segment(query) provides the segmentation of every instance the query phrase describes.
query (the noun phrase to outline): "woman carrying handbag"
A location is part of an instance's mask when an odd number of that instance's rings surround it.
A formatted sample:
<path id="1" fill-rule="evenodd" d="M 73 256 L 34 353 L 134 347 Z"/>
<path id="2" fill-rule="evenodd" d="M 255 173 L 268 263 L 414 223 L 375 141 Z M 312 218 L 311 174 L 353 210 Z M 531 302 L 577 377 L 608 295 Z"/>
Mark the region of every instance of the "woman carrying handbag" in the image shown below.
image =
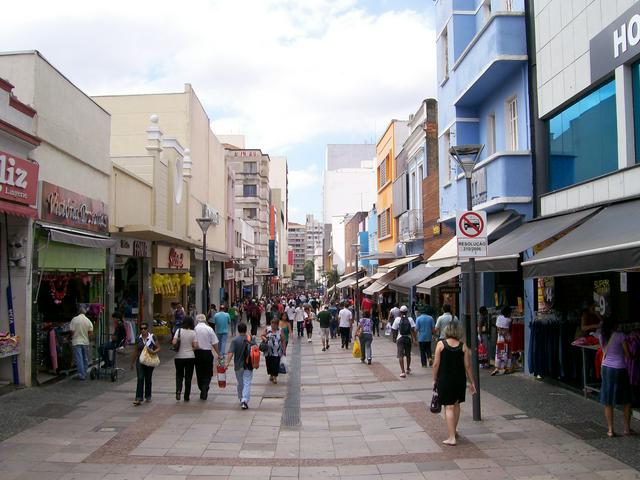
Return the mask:
<path id="1" fill-rule="evenodd" d="M 147 402 L 151 402 L 152 392 L 152 377 L 154 368 L 159 365 L 159 358 L 158 353 L 160 349 L 159 343 L 153 334 L 150 333 L 146 322 L 140 323 L 140 334 L 136 341 L 136 348 L 134 349 L 130 368 L 136 367 L 137 379 L 136 395 L 133 404 L 138 407 L 145 398 Z"/>

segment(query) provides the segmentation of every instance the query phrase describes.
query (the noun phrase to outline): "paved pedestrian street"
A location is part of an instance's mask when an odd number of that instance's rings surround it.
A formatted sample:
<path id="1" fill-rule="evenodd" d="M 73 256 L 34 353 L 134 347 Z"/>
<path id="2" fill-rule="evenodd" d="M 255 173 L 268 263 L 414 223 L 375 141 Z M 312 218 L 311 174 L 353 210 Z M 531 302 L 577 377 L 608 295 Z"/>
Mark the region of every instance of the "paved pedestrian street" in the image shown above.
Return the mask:
<path id="1" fill-rule="evenodd" d="M 50 418 L 0 443 L 0 476 L 3 480 L 26 479 L 51 480 L 66 479 L 106 480 L 251 479 L 331 478 L 347 480 L 402 479 L 492 480 L 507 479 L 640 479 L 637 471 L 562 430 L 528 415 L 483 391 L 483 422 L 472 422 L 470 398 L 463 406 L 459 444 L 453 448 L 442 444 L 447 432 L 443 417 L 428 412 L 432 383 L 431 370 L 420 366 L 419 357 L 413 356 L 413 373 L 401 380 L 395 356 L 395 345 L 382 336 L 373 341 L 373 365 L 363 365 L 335 341 L 328 352 L 323 352 L 317 336 L 313 344 L 297 343 L 290 350 L 292 373 L 280 377 L 278 385 L 269 384 L 264 364 L 255 374 L 249 411 L 240 410 L 235 393 L 235 377 L 224 390 L 214 386 L 207 402 L 198 400 L 196 385 L 190 403 L 175 402 L 173 362 L 166 360 L 155 370 L 152 402 L 135 408 L 132 403 L 136 380 L 127 380 L 56 418 Z M 94 383 L 66 381 L 74 386 L 90 389 Z"/>

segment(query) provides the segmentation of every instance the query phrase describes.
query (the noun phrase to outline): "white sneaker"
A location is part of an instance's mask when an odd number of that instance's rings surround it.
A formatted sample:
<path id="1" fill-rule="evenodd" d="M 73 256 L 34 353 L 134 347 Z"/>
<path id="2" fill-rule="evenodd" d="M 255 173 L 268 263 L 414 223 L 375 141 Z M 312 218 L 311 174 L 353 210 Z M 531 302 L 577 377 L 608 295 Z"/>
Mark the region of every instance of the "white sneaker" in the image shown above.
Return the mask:
<path id="1" fill-rule="evenodd" d="M 308 343 L 311 343 L 312 341 L 312 339 L 308 339 Z"/>

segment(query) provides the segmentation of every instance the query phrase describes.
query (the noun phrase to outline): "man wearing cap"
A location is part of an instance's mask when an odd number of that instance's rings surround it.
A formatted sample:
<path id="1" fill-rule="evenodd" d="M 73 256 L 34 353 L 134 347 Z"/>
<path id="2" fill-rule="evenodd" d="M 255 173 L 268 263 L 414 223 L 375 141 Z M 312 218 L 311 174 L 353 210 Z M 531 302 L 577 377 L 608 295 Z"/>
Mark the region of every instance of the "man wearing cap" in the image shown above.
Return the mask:
<path id="1" fill-rule="evenodd" d="M 394 332 L 397 332 L 396 340 L 397 348 L 397 355 L 401 370 L 400 378 L 405 378 L 407 374 L 411 374 L 411 349 L 412 345 L 416 340 L 416 326 L 413 318 L 408 316 L 408 308 L 404 305 L 400 307 L 400 316 L 395 319 L 391 327 Z M 405 356 L 406 358 L 406 372 L 405 369 Z"/>

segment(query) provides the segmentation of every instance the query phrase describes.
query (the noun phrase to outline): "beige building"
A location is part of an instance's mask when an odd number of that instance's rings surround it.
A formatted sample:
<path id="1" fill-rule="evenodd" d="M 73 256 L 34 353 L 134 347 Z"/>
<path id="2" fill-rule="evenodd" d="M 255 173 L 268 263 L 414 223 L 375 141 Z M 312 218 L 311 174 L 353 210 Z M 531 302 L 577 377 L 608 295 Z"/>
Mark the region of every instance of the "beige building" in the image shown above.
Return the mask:
<path id="1" fill-rule="evenodd" d="M 11 278 L 16 332 L 20 337 L 17 360 L 19 383 L 29 386 L 44 382 L 59 374 L 73 373 L 74 368 L 68 325 L 80 306 L 87 308 L 89 316 L 94 323 L 96 338 L 108 335 L 108 325 L 104 313 L 109 291 L 107 280 L 109 273 L 107 250 L 115 243 L 108 236 L 109 179 L 112 171 L 109 155 L 110 118 L 108 113 L 78 88 L 36 51 L 0 54 L 0 102 L 0 148 L 6 161 L 26 170 L 25 182 L 28 187 L 19 198 L 30 198 L 18 216 L 8 215 L 8 237 L 11 243 L 9 269 L 4 258 L 0 269 L 3 285 L 7 285 L 7 274 Z M 0 358 L 0 376 L 3 380 L 12 378 L 11 357 Z M 3 313 L 0 330 L 8 330 L 4 290 L 0 300 L 0 309 Z M 76 211 L 85 211 L 88 215 L 74 215 Z"/>
<path id="2" fill-rule="evenodd" d="M 288 170 L 287 157 L 281 156 L 272 156 L 269 173 L 269 182 L 272 194 L 271 197 L 272 204 L 275 209 L 275 223 L 274 227 L 276 239 L 276 262 L 278 270 L 278 277 L 280 286 L 285 288 L 290 285 L 292 266 L 288 265 Z"/>
<path id="3" fill-rule="evenodd" d="M 220 173 L 226 172 L 224 148 L 211 130 L 209 117 L 191 86 L 187 83 L 183 92 L 142 95 L 119 95 L 94 97 L 95 101 L 112 114 L 111 152 L 115 171 L 129 177 L 127 181 L 142 191 L 154 190 L 153 200 L 144 205 L 151 205 L 151 210 L 144 213 L 145 218 L 130 218 L 133 213 L 126 210 L 132 200 L 130 194 L 115 184 L 115 207 L 113 228 L 121 233 L 152 240 L 161 245 L 191 248 L 194 266 L 191 270 L 196 279 L 195 290 L 187 299 L 201 311 L 203 286 L 202 245 L 202 232 L 196 220 L 207 212 L 219 221 L 207 231 L 207 257 L 209 261 L 209 297 L 211 303 L 219 304 L 224 280 L 224 262 L 229 259 L 226 214 L 228 176 Z M 159 118 L 162 130 L 172 137 L 165 137 L 160 130 L 149 129 L 149 120 L 153 114 Z M 167 266 L 154 261 L 159 274 L 167 273 Z"/>

